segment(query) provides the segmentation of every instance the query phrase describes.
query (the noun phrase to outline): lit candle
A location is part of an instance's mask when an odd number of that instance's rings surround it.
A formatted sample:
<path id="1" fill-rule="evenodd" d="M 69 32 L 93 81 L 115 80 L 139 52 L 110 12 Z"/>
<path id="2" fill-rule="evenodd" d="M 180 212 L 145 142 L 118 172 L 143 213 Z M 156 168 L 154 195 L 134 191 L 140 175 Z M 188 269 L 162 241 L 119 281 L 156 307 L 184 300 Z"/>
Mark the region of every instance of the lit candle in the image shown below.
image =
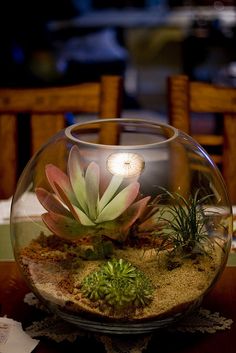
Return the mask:
<path id="1" fill-rule="evenodd" d="M 143 158 L 139 155 L 135 153 L 126 153 L 120 152 L 122 153 L 114 153 L 109 156 L 107 160 L 107 169 L 114 175 L 119 175 L 125 177 L 132 177 L 137 176 L 141 173 L 144 168 L 145 163 L 144 162 Z"/>

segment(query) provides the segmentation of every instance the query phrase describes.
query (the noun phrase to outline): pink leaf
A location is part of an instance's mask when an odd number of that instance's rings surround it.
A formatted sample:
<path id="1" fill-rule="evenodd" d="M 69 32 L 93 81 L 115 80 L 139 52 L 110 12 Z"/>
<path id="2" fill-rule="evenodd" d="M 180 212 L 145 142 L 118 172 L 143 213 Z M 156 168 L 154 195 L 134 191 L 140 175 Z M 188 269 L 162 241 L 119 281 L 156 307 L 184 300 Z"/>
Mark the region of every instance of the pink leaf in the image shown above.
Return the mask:
<path id="1" fill-rule="evenodd" d="M 55 183 L 55 185 L 54 185 L 61 200 L 64 202 L 71 212 L 74 218 L 79 222 L 86 226 L 90 226 L 95 224 L 89 219 L 89 218 L 86 214 L 77 207 L 72 204 L 69 199 L 60 186 Z"/>
<path id="2" fill-rule="evenodd" d="M 83 226 L 74 220 L 68 217 L 50 212 L 42 215 L 42 218 L 45 224 L 52 232 L 53 233 L 63 238 L 69 239 L 73 240 L 74 239 L 83 237 L 90 234 L 91 230 L 90 231 L 90 227 Z"/>
<path id="3" fill-rule="evenodd" d="M 129 232 L 130 228 L 134 223 L 143 213 L 150 199 L 150 196 L 148 196 L 131 205 L 120 217 L 115 220 L 102 223 L 97 226 L 97 234 L 99 234 L 99 232 L 107 237 L 111 239 L 124 241 L 126 238 Z"/>
<path id="4" fill-rule="evenodd" d="M 48 164 L 45 168 L 46 175 L 49 182 L 54 192 L 59 196 L 57 190 L 55 186 L 55 183 L 59 185 L 60 185 L 60 187 L 67 196 L 71 203 L 76 204 L 77 204 L 77 201 L 73 192 L 68 176 L 57 167 L 51 164 Z"/>
<path id="5" fill-rule="evenodd" d="M 127 210 L 122 216 L 123 219 L 124 217 L 124 223 L 123 221 L 122 227 L 125 231 L 126 230 L 131 227 L 134 222 L 141 216 L 145 209 L 151 197 L 149 196 L 146 197 L 136 202 L 130 206 Z"/>
<path id="6" fill-rule="evenodd" d="M 39 201 L 42 205 L 47 211 L 51 211 L 65 216 L 70 216 L 70 213 L 61 203 L 54 195 L 50 193 L 46 190 L 42 188 L 36 188 L 35 191 L 37 197 Z"/>

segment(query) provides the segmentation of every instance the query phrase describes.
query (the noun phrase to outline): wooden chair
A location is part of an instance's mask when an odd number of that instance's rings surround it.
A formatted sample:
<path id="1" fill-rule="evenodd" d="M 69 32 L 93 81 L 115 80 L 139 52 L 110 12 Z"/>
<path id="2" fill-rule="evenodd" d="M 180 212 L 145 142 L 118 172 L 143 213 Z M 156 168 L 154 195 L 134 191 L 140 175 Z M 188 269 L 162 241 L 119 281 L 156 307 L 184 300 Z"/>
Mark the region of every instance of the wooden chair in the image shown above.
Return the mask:
<path id="1" fill-rule="evenodd" d="M 68 112 L 79 113 L 95 113 L 101 118 L 119 118 L 121 111 L 122 81 L 121 77 L 117 76 L 104 76 L 99 83 L 85 83 L 72 86 L 62 87 L 23 89 L 1 88 L 0 91 L 0 189 L 0 199 L 7 198 L 13 194 L 15 189 L 17 179 L 19 175 L 18 166 L 18 129 L 20 122 L 19 113 L 26 113 L 30 115 L 30 155 L 33 155 L 46 140 L 57 132 L 65 127 L 66 120 L 64 114 Z M 113 131 L 107 126 L 101 133 L 100 137 L 105 144 L 112 144 L 117 137 Z"/>
<path id="2" fill-rule="evenodd" d="M 208 151 L 212 158 L 220 168 L 223 176 L 225 180 L 232 203 L 236 203 L 236 89 L 223 87 L 218 86 L 201 82 L 191 82 L 187 76 L 181 75 L 175 75 L 168 78 L 168 93 L 169 123 L 173 126 L 187 133 L 197 140 Z M 223 128 L 220 134 L 194 134 L 191 128 L 191 112 L 204 113 L 220 113 L 218 116 L 223 119 Z M 209 152 L 209 146 L 215 150 L 218 146 L 219 154 Z"/>

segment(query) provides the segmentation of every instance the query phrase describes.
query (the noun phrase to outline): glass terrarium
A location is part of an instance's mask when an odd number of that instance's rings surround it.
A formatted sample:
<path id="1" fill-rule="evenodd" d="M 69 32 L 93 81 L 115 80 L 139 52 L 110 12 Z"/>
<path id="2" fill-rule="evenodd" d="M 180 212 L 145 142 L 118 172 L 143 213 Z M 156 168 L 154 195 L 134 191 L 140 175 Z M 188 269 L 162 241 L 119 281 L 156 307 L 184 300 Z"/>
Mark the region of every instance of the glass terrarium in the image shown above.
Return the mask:
<path id="1" fill-rule="evenodd" d="M 221 174 L 204 149 L 188 135 L 170 126 L 140 119 L 103 119 L 70 126 L 51 138 L 28 163 L 20 179 L 12 202 L 11 219 L 11 232 L 15 258 L 28 284 L 37 297 L 54 313 L 66 320 L 88 330 L 112 333 L 134 333 L 149 332 L 169 324 L 195 309 L 201 302 L 204 296 L 215 283 L 225 266 L 230 248 L 232 231 L 232 210 Z M 109 145 L 102 143 L 102 135 L 104 127 L 117 134 L 117 144 Z"/>

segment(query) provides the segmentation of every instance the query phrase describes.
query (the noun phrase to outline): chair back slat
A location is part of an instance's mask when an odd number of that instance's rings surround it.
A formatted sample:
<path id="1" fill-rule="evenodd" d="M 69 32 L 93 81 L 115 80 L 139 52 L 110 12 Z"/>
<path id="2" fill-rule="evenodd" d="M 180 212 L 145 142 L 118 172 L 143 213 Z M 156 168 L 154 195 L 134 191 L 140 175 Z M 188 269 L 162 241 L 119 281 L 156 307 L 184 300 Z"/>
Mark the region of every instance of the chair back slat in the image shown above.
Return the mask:
<path id="1" fill-rule="evenodd" d="M 207 149 L 212 158 L 219 167 L 225 180 L 229 195 L 232 203 L 236 203 L 236 115 L 236 89 L 227 87 L 223 87 L 207 83 L 190 81 L 188 77 L 184 75 L 173 75 L 168 78 L 168 103 L 169 123 L 179 129 L 187 133 L 192 136 Z M 221 118 L 223 125 L 222 131 L 204 134 L 197 133 L 192 130 L 191 117 L 191 113 L 216 113 L 216 119 Z M 198 114 L 198 119 L 204 119 L 205 115 Z"/>
<path id="2" fill-rule="evenodd" d="M 222 168 L 223 175 L 227 183 L 228 189 L 233 203 L 236 204 L 236 138 L 235 140 L 236 132 L 236 113 L 234 114 L 224 114 L 224 142 Z"/>
<path id="3" fill-rule="evenodd" d="M 1 148 L 0 159 L 0 199 L 9 197 L 14 189 L 17 176 L 17 168 L 18 164 L 17 155 L 17 119 L 16 115 L 12 114 L 0 114 L 0 144 Z"/>
<path id="4" fill-rule="evenodd" d="M 39 149 L 45 142 L 46 141 L 57 132 L 59 131 L 65 127 L 65 118 L 63 114 L 56 114 L 33 114 L 32 113 L 30 122 L 31 140 L 31 155 L 35 154 Z"/>
<path id="5" fill-rule="evenodd" d="M 0 190 L 0 198 L 9 198 L 14 192 L 17 180 L 19 174 L 18 135 L 20 121 L 26 115 L 30 117 L 29 130 L 29 146 L 30 150 L 27 154 L 31 156 L 51 137 L 66 126 L 66 113 L 85 114 L 89 113 L 94 114 L 99 118 L 119 118 L 121 113 L 122 87 L 122 78 L 119 76 L 103 76 L 100 82 L 88 83 L 83 83 L 71 86 L 61 87 L 37 88 L 19 88 L 15 89 L 11 88 L 0 88 L 0 148 L 1 152 L 0 163 L 0 175 L 1 179 Z M 104 132 L 102 128 L 99 134 L 99 142 L 105 144 L 116 144 L 118 140 L 118 131 L 114 126 L 112 130 L 109 124 L 104 124 Z M 64 151 L 58 151 L 58 155 L 63 155 Z M 19 114 L 23 115 L 19 120 Z"/>
<path id="6" fill-rule="evenodd" d="M 83 112 L 96 113 L 99 111 L 100 97 L 100 83 L 87 83 L 78 85 L 63 87 L 44 88 L 24 89 L 0 89 L 0 111 L 11 112 L 15 113 L 22 112 L 48 113 L 67 112 L 70 110 L 74 112 Z"/>
<path id="7" fill-rule="evenodd" d="M 236 90 L 232 88 L 216 86 L 211 84 L 195 82 L 191 82 L 189 87 L 190 91 L 189 98 L 190 96 L 190 111 L 194 112 L 223 113 L 230 113 L 236 111 Z"/>

